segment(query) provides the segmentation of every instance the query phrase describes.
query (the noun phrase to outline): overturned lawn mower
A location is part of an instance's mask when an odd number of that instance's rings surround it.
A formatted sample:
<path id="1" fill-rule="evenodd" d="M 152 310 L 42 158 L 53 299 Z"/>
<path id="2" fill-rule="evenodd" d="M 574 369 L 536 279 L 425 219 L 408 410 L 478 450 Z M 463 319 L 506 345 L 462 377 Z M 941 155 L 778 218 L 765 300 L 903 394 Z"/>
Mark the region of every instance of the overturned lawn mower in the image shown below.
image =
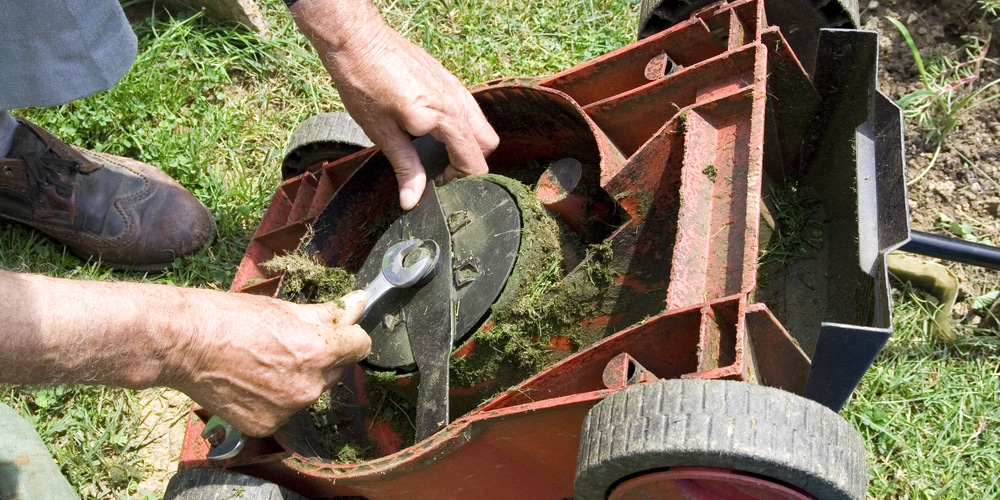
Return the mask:
<path id="1" fill-rule="evenodd" d="M 899 109 L 875 88 L 877 34 L 850 29 L 858 20 L 854 1 L 742 0 L 729 2 L 644 2 L 639 42 L 547 78 L 493 81 L 472 90 L 502 142 L 489 159 L 490 174 L 429 186 L 417 209 L 400 212 L 392 168 L 377 150 L 342 140 L 338 115 L 322 115 L 298 127 L 284 165 L 285 181 L 275 195 L 241 263 L 231 291 L 304 299 L 301 287 L 288 291 L 289 272 L 271 261 L 296 254 L 365 283 L 379 274 L 386 249 L 405 240 L 417 240 L 437 256 L 437 269 L 426 284 L 392 291 L 361 323 L 373 337 L 373 353 L 310 411 L 301 413 L 272 438 L 248 439 L 237 456 L 211 461 L 211 446 L 201 435 L 211 414 L 193 410 L 180 467 L 166 497 L 185 498 L 205 485 L 271 488 L 277 494 L 312 497 L 419 498 L 865 498 L 866 452 L 859 434 L 837 414 L 891 333 L 886 254 L 909 240 Z M 448 164 L 443 146 L 427 136 L 414 141 L 431 179 Z"/>

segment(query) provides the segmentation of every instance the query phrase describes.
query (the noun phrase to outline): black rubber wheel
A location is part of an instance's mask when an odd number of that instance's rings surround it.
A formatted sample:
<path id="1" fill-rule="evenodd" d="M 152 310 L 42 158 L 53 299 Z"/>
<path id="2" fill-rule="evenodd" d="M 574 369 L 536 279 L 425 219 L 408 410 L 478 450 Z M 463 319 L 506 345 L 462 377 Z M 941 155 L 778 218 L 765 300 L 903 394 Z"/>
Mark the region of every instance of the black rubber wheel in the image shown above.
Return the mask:
<path id="1" fill-rule="evenodd" d="M 252 500 L 307 500 L 305 497 L 268 481 L 228 470 L 220 469 L 195 468 L 178 471 L 170 480 L 163 497 L 164 500 L 227 500 L 231 499 Z"/>
<path id="2" fill-rule="evenodd" d="M 574 487 L 577 500 L 604 499 L 622 481 L 648 473 L 680 467 L 704 467 L 743 472 L 797 488 L 819 499 L 864 499 L 866 494 L 866 450 L 862 439 L 848 422 L 826 407 L 783 390 L 733 381 L 709 380 L 663 380 L 634 386 L 610 395 L 591 409 L 583 423 Z"/>
<path id="3" fill-rule="evenodd" d="M 820 28 L 856 28 L 860 21 L 858 0 L 763 0 L 769 24 L 781 27 L 783 34 L 806 70 L 811 74 L 815 64 L 816 50 Z M 718 0 L 642 0 L 639 17 L 638 39 L 642 39 L 657 33 L 689 18 L 692 13 Z"/>
<path id="4" fill-rule="evenodd" d="M 285 180 L 301 174 L 310 166 L 320 161 L 334 161 L 373 145 L 359 125 L 345 112 L 334 112 L 315 115 L 305 120 L 296 127 L 288 144 L 282 163 L 282 176 Z"/>

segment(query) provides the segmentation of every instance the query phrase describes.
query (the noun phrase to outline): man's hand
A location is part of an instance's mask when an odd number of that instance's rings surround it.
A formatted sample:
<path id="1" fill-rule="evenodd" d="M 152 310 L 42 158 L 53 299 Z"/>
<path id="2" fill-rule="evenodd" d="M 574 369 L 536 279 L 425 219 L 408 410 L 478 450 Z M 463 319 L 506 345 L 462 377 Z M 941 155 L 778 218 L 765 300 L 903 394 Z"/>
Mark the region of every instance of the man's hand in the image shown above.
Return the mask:
<path id="1" fill-rule="evenodd" d="M 364 292 L 356 291 L 342 297 L 342 308 L 333 303 L 303 305 L 252 295 L 228 294 L 227 300 L 212 300 L 213 317 L 202 317 L 203 324 L 186 348 L 177 350 L 185 353 L 178 370 L 162 384 L 182 391 L 214 414 L 218 415 L 245 433 L 254 436 L 269 435 L 297 411 L 311 404 L 340 379 L 342 371 L 368 356 L 370 339 L 363 329 L 355 324 L 364 306 Z"/>
<path id="2" fill-rule="evenodd" d="M 311 41 L 331 75 L 347 110 L 393 165 L 399 183 L 401 207 L 408 210 L 417 204 L 426 184 L 426 173 L 411 143 L 411 138 L 429 134 L 446 145 L 451 163 L 443 174 L 445 182 L 459 175 L 479 174 L 488 172 L 485 157 L 497 147 L 499 139 L 472 96 L 459 80 L 422 49 L 411 43 L 387 26 L 369 0 L 299 0 L 291 9 L 300 29 Z"/>
<path id="3" fill-rule="evenodd" d="M 340 378 L 342 371 L 367 356 L 371 341 L 363 329 L 355 324 L 364 305 L 364 292 L 353 292 L 342 298 L 340 307 L 334 303 L 302 305 L 262 296 L 138 283 L 82 281 L 0 271 L 0 308 L 6 315 L 0 326 L 0 383 L 29 384 L 99 384 L 139 389 L 158 385 L 177 388 L 248 435 L 260 436 L 272 433 L 294 413 L 312 403 Z"/>

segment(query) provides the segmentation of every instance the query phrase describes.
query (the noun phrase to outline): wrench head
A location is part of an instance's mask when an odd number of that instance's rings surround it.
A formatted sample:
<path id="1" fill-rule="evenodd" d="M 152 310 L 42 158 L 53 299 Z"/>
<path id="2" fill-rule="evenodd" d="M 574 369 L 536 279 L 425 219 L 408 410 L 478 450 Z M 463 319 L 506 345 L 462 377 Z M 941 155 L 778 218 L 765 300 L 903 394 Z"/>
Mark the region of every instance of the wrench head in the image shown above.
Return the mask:
<path id="1" fill-rule="evenodd" d="M 439 258 L 439 245 L 432 240 L 408 239 L 392 245 L 385 253 L 382 260 L 381 273 L 389 283 L 398 288 L 406 288 L 425 283 L 432 277 Z M 421 253 L 414 259 L 411 255 L 416 252 Z"/>
<path id="2" fill-rule="evenodd" d="M 206 424 L 201 436 L 209 441 L 211 448 L 206 457 L 213 460 L 222 460 L 234 457 L 241 451 L 245 443 L 245 439 L 244 435 L 230 424 L 217 415 L 210 418 Z"/>

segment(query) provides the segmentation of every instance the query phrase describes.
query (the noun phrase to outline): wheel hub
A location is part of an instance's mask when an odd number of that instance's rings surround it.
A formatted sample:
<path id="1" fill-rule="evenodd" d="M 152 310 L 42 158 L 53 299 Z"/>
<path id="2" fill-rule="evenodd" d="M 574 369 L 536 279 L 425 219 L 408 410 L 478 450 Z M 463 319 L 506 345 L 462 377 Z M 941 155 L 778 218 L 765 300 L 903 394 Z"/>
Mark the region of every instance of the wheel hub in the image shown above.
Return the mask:
<path id="1" fill-rule="evenodd" d="M 428 189 L 435 189 L 437 204 L 423 209 L 440 213 L 446 222 L 446 231 L 435 230 L 434 225 L 420 221 L 421 212 L 417 210 L 406 212 L 393 222 L 377 242 L 357 275 L 357 283 L 367 283 L 380 272 L 381 256 L 389 246 L 405 239 L 414 238 L 433 241 L 444 247 L 450 244 L 451 256 L 443 255 L 435 280 L 449 281 L 448 285 L 431 294 L 418 294 L 418 289 L 403 289 L 374 307 L 362 325 L 372 337 L 372 350 L 366 362 L 374 368 L 388 370 L 412 370 L 415 366 L 412 343 L 426 341 L 426 337 L 441 334 L 433 331 L 418 331 L 411 327 L 422 316 L 433 310 L 434 303 L 453 303 L 450 320 L 454 325 L 453 347 L 463 341 L 480 322 L 502 290 L 516 260 L 520 243 L 521 218 L 516 203 L 510 194 L 501 187 L 489 181 L 473 178 L 459 179 L 440 187 L 428 185 Z"/>

